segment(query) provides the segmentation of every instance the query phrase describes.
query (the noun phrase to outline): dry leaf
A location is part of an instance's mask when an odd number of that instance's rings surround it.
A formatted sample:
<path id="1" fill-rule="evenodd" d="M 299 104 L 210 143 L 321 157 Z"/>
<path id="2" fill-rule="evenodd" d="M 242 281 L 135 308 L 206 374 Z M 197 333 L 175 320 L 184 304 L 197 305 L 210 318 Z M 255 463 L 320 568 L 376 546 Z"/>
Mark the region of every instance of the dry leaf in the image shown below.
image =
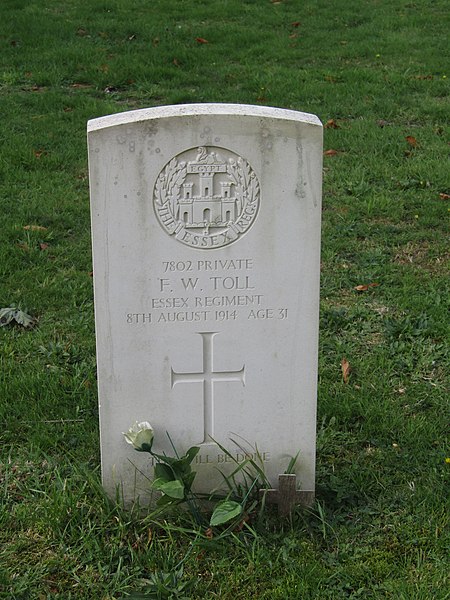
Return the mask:
<path id="1" fill-rule="evenodd" d="M 338 151 L 333 149 L 329 149 L 324 152 L 324 156 L 334 156 L 338 154 Z"/>
<path id="2" fill-rule="evenodd" d="M 34 150 L 33 152 L 34 156 L 38 159 L 42 158 L 40 157 L 46 154 L 45 150 L 39 149 L 41 150 Z"/>
<path id="3" fill-rule="evenodd" d="M 81 83 L 74 83 L 70 85 L 71 88 L 80 89 L 87 89 L 93 87 L 89 84 Z"/>
<path id="4" fill-rule="evenodd" d="M 208 40 L 205 39 L 200 37 L 197 37 L 196 40 L 199 44 L 205 44 L 209 43 Z"/>
<path id="5" fill-rule="evenodd" d="M 44 251 L 48 249 L 49 245 L 48 243 L 40 243 L 39 246 L 42 251 Z"/>
<path id="6" fill-rule="evenodd" d="M 325 125 L 325 128 L 329 128 L 336 129 L 340 128 L 340 127 L 334 119 L 329 119 Z"/>
<path id="7" fill-rule="evenodd" d="M 291 26 L 295 28 L 299 27 L 301 23 L 299 22 L 301 21 L 296 21 L 294 22 L 293 23 L 292 21 Z"/>
<path id="8" fill-rule="evenodd" d="M 46 231 L 47 229 L 47 227 L 45 227 L 37 225 L 28 225 L 23 227 L 24 230 L 37 231 Z"/>
<path id="9" fill-rule="evenodd" d="M 411 136 L 406 136 L 405 138 L 409 145 L 413 147 L 417 147 L 418 143 L 415 137 Z"/>
<path id="10" fill-rule="evenodd" d="M 440 193 L 439 195 L 441 200 L 448 200 L 450 199 L 450 195 L 446 193 Z"/>
<path id="11" fill-rule="evenodd" d="M 295 32 L 289 35 L 289 37 L 290 39 L 294 39 L 298 37 L 298 33 Z"/>
<path id="12" fill-rule="evenodd" d="M 173 60 L 173 64 L 178 67 L 180 66 L 180 64 L 178 60 L 176 59 L 178 58 L 174 58 Z"/>
<path id="13" fill-rule="evenodd" d="M 370 288 L 374 287 L 378 287 L 380 285 L 377 283 L 368 283 L 370 284 L 365 284 L 356 286 L 354 289 L 357 291 L 366 291 Z"/>
<path id="14" fill-rule="evenodd" d="M 213 532 L 212 528 L 208 528 L 205 532 L 205 536 L 209 539 L 211 540 L 213 537 Z"/>
<path id="15" fill-rule="evenodd" d="M 351 369 L 350 365 L 346 358 L 344 357 L 341 361 L 341 367 L 343 380 L 346 385 L 348 382 Z"/>

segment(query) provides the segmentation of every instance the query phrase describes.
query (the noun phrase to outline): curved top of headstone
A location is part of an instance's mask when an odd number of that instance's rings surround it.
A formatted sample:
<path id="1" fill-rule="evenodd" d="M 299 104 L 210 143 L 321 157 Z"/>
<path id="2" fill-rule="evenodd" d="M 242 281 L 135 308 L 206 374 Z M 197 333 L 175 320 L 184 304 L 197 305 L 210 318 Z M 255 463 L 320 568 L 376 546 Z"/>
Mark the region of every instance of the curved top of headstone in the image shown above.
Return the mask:
<path id="1" fill-rule="evenodd" d="M 274 118 L 283 120 L 300 122 L 321 127 L 322 123 L 316 115 L 293 110 L 253 105 L 216 103 L 200 103 L 196 104 L 168 105 L 118 113 L 89 120 L 87 126 L 88 132 L 109 128 L 118 125 L 133 123 L 153 119 L 173 117 L 209 115 L 230 115 L 252 117 Z"/>

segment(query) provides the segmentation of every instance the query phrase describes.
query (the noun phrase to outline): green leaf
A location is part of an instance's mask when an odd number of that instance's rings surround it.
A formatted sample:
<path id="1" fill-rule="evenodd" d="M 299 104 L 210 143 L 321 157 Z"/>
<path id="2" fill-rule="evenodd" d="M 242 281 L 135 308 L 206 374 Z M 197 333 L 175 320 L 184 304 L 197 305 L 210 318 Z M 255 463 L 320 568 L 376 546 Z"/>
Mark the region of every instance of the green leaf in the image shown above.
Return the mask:
<path id="1" fill-rule="evenodd" d="M 152 487 L 160 491 L 171 498 L 178 499 L 183 499 L 185 494 L 185 490 L 184 486 L 182 482 L 178 480 L 169 481 L 165 481 L 161 479 L 157 479 L 153 481 Z"/>
<path id="2" fill-rule="evenodd" d="M 195 446 L 190 448 L 189 449 L 186 453 L 185 457 L 187 458 L 189 463 L 193 463 L 192 462 L 200 450 L 200 448 Z"/>
<path id="3" fill-rule="evenodd" d="M 155 466 L 154 471 L 155 475 L 155 479 L 161 479 L 167 482 L 170 481 L 174 480 L 174 475 L 172 469 L 166 465 L 159 463 L 158 462 Z"/>
<path id="4" fill-rule="evenodd" d="M 210 521 L 210 526 L 216 526 L 221 525 L 233 519 L 238 516 L 242 513 L 242 508 L 241 504 L 231 500 L 225 500 L 217 505 L 212 514 Z"/>

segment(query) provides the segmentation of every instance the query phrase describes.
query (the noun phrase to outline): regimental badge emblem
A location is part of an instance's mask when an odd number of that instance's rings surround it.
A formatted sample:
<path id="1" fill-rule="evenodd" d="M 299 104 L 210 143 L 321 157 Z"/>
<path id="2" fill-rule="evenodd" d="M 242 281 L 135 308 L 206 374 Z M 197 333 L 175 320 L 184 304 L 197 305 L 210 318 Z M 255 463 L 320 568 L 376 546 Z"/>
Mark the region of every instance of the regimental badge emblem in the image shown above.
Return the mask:
<path id="1" fill-rule="evenodd" d="M 260 199 L 260 186 L 257 176 L 246 159 L 227 149 L 209 146 L 189 149 L 172 158 L 163 168 L 156 181 L 154 188 L 154 206 L 157 218 L 163 229 L 176 240 L 189 246 L 201 249 L 212 249 L 222 247 L 234 242 L 247 232 L 257 217 Z"/>

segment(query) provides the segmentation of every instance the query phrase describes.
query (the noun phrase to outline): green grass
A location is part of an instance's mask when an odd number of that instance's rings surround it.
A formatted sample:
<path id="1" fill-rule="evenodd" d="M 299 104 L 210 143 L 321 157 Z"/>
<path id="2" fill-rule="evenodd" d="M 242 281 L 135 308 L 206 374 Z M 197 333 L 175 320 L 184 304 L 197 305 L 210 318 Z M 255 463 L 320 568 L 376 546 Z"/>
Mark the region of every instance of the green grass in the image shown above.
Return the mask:
<path id="1" fill-rule="evenodd" d="M 15 304 L 39 319 L 36 329 L 0 328 L 0 598 L 16 600 L 120 598 L 153 574 L 172 572 L 183 562 L 182 583 L 192 583 L 188 598 L 323 600 L 387 598 L 405 600 L 447 599 L 449 534 L 448 393 L 448 171 L 448 12 L 445 0 L 316 0 L 271 2 L 267 0 L 46 0 L 3 0 L 0 7 L 0 209 L 0 308 Z M 221 539 L 196 530 L 187 515 L 172 515 L 166 522 L 123 511 L 106 500 L 100 487 L 89 211 L 85 127 L 89 118 L 136 108 L 184 102 L 240 102 L 272 105 L 311 112 L 339 126 L 325 128 L 325 149 L 339 152 L 324 159 L 324 187 L 317 479 L 317 501 L 310 510 L 297 510 L 290 521 L 280 522 L 270 511 L 251 519 L 244 531 Z M 342 379 L 340 363 L 345 356 L 352 368 L 347 384 Z M 379 284 L 357 293 L 356 285 Z M 23 229 L 30 224 L 46 229 Z"/>

